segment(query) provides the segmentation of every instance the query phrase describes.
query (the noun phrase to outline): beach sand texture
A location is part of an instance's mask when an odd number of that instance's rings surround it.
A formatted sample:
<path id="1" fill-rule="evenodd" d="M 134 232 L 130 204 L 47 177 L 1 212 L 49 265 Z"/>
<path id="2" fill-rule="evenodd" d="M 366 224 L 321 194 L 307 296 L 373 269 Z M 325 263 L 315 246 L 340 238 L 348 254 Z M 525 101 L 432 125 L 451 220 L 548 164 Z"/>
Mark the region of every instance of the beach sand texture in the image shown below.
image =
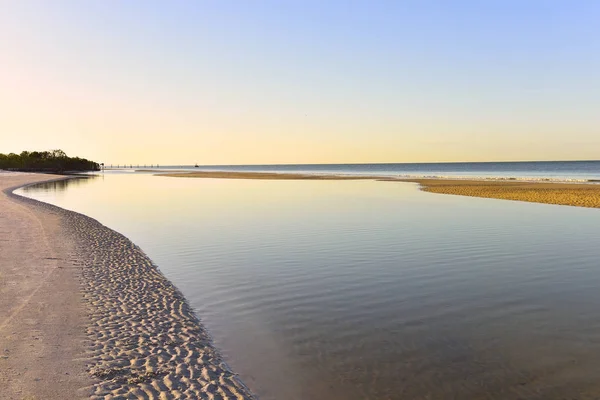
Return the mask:
<path id="1" fill-rule="evenodd" d="M 600 208 L 600 184 L 582 184 L 560 183 L 500 181 L 452 180 L 418 179 L 416 180 L 403 180 L 401 181 L 419 183 L 423 191 L 434 193 L 510 200 L 582 207 Z"/>
<path id="2" fill-rule="evenodd" d="M 507 180 L 418 179 L 400 179 L 387 176 L 357 176 L 311 175 L 290 173 L 232 172 L 222 172 L 200 171 L 196 172 L 160 173 L 156 176 L 198 178 L 244 179 L 315 180 L 362 180 L 366 179 L 395 182 L 410 182 L 420 184 L 422 190 L 433 193 L 521 201 L 595 208 L 600 208 L 600 184 L 580 184 L 545 182 L 527 182 Z"/>
<path id="3" fill-rule="evenodd" d="M 42 212 L 9 198 L 2 190 L 36 181 L 52 180 L 60 177 L 47 175 L 0 173 L 0 398 L 4 400 L 88 398 L 93 381 L 86 371 L 84 332 L 86 321 L 79 284 L 79 272 L 73 244 L 63 233 L 60 216 L 52 212 Z"/>
<path id="4" fill-rule="evenodd" d="M 15 291 L 2 296 L 2 312 L 11 306 L 7 315 L 2 314 L 1 349 L 8 348 L 9 358 L 1 360 L 0 383 L 10 399 L 34 398 L 47 399 L 85 398 L 98 399 L 114 398 L 207 399 L 252 399 L 250 392 L 231 371 L 211 344 L 211 340 L 181 294 L 159 271 L 143 251 L 122 235 L 83 215 L 14 195 L 4 193 L 1 200 L 2 236 L 2 289 Z M 53 177 L 31 175 L 20 178 L 1 173 L 0 182 L 4 188 L 48 179 Z M 46 260 L 48 272 L 34 281 L 30 275 L 23 276 L 23 268 L 39 270 L 40 260 Z M 45 220 L 51 228 L 45 235 L 50 238 L 45 248 L 40 247 L 44 241 L 27 233 L 37 224 L 40 230 L 48 229 Z M 49 313 L 56 320 L 52 326 L 42 324 Z M 26 282 L 32 288 L 17 297 Z M 16 297 L 27 304 L 10 306 Z M 22 222 L 27 216 L 32 221 L 26 225 Z M 51 280 L 46 277 L 53 273 L 57 275 Z M 34 346 L 38 344 L 46 346 L 40 350 Z"/>

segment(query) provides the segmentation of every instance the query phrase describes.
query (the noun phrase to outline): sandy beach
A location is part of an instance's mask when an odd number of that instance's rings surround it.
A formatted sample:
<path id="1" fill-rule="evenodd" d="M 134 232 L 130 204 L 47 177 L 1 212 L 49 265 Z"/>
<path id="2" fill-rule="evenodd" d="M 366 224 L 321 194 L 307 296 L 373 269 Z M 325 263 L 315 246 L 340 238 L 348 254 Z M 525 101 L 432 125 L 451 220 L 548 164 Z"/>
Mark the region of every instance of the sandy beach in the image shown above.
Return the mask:
<path id="1" fill-rule="evenodd" d="M 32 183 L 63 178 L 50 175 L 0 173 L 0 250 L 0 282 L 2 294 L 0 300 L 0 388 L 4 399 L 149 398 L 194 398 L 251 399 L 252 395 L 222 360 L 217 350 L 212 347 L 210 338 L 180 292 L 165 278 L 143 251 L 122 235 L 83 215 L 11 194 L 14 188 Z"/>
<path id="2" fill-rule="evenodd" d="M 405 179 L 391 178 L 387 176 L 351 176 L 319 175 L 248 172 L 200 172 L 157 173 L 157 176 L 195 178 L 244 179 L 317 180 L 363 180 L 367 179 L 394 182 L 401 182 L 418 183 L 423 191 L 433 193 L 521 201 L 595 208 L 600 208 L 600 184 L 586 184 L 547 182 L 527 182 L 507 180 L 479 180 L 445 179 Z"/>
<path id="3" fill-rule="evenodd" d="M 62 178 L 58 176 L 46 175 L 0 173 L 0 250 L 0 391 L 2 399 L 55 399 L 88 397 L 93 380 L 86 372 L 85 351 L 85 309 L 80 291 L 77 263 L 74 245 L 62 232 L 60 216 L 56 212 L 46 211 L 16 201 L 1 191 L 33 182 Z"/>

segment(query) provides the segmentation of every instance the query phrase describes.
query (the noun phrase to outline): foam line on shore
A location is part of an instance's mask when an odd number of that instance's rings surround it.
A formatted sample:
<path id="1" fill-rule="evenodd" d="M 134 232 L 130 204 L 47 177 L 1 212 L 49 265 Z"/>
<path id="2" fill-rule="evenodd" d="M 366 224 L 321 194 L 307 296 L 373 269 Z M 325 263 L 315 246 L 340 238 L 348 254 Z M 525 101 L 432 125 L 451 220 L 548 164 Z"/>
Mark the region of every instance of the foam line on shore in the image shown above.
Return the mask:
<path id="1" fill-rule="evenodd" d="M 75 244 L 77 255 L 75 265 L 81 269 L 81 288 L 89 319 L 86 332 L 88 351 L 86 355 L 89 373 L 94 380 L 91 399 L 118 398 L 191 398 L 254 399 L 249 390 L 231 370 L 214 347 L 210 337 L 179 290 L 164 276 L 143 251 L 124 236 L 87 216 L 13 193 L 14 187 L 4 191 L 7 195 L 41 212 L 48 212 L 60 215 L 64 232 Z"/>

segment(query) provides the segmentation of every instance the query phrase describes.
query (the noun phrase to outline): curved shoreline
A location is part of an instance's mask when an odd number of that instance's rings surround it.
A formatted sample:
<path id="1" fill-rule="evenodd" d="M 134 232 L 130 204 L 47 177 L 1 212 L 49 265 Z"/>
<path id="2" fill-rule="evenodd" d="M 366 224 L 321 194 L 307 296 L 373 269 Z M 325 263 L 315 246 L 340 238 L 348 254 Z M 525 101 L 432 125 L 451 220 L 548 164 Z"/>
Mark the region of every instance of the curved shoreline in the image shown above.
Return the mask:
<path id="1" fill-rule="evenodd" d="M 130 396 L 142 398 L 201 398 L 254 399 L 249 390 L 230 369 L 213 345 L 210 337 L 180 291 L 160 272 L 158 268 L 142 250 L 127 238 L 90 217 L 13 193 L 18 188 L 33 185 L 39 181 L 2 190 L 6 195 L 38 212 L 58 215 L 64 235 L 74 243 L 77 255 L 75 264 L 80 268 L 80 287 L 89 321 L 86 328 L 86 359 L 89 373 L 94 382 L 90 390 L 92 400 L 109 396 Z"/>

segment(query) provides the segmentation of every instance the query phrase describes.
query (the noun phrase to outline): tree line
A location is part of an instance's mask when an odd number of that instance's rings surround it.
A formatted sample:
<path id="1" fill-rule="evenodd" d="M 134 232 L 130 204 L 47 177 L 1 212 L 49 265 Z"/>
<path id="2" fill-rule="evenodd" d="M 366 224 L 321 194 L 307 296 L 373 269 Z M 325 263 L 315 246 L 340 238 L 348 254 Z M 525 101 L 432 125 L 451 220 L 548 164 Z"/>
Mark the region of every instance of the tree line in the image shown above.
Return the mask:
<path id="1" fill-rule="evenodd" d="M 37 152 L 39 151 L 24 151 L 19 154 L 12 153 L 8 154 L 4 154 L 0 153 L 0 169 L 31 172 L 51 172 L 86 171 L 97 171 L 101 169 L 98 163 L 85 159 L 77 157 L 68 157 L 64 151 L 58 150 Z"/>

